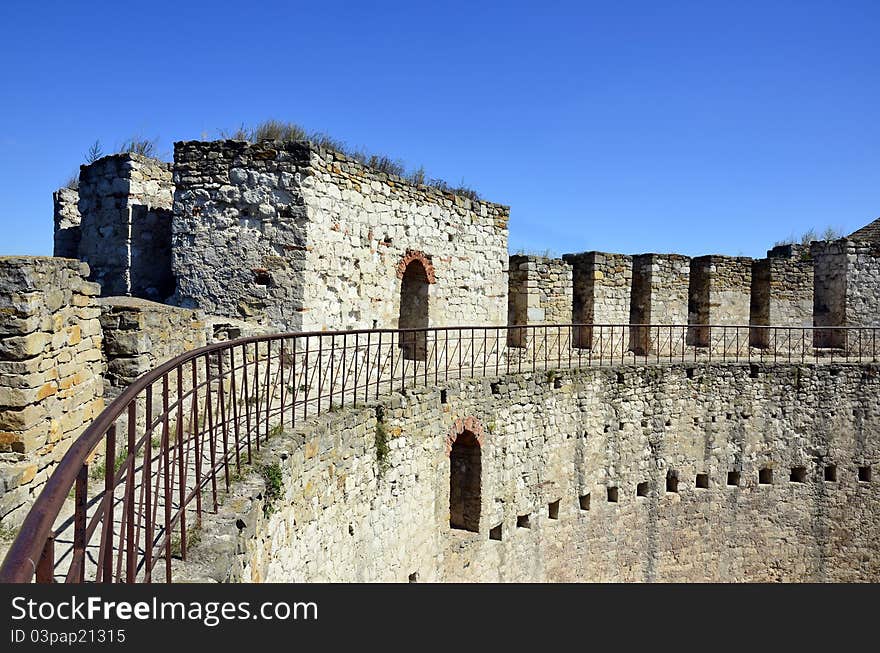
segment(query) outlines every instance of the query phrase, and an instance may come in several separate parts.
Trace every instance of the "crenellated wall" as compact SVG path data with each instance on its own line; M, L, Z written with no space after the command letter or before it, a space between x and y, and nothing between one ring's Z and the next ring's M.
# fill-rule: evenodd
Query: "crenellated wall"
M239 534L192 555L193 563L218 578L249 581L865 581L880 581L880 485L875 478L880 452L880 366L824 365L722 365L595 368L569 375L517 375L395 394L380 404L329 413L269 442L262 464L278 463L284 479L279 498L267 504L259 481L250 480L218 525L208 520L204 537L216 542L214 528ZM470 455L478 458L476 485L479 509L475 531L450 528L450 451L470 432Z
M100 289L96 284L87 282L88 267L75 260L44 257L0 257L0 522L5 527L19 524L44 483L75 437L103 409L102 384L103 363L100 310L95 301Z
M217 314L254 320L283 329L331 329L397 327L400 314L403 264L417 257L431 268L427 300L429 326L469 323L503 325L506 320L508 207L470 199L404 181L369 168L341 154L304 142L179 142L175 146L174 268L178 283L174 303Z

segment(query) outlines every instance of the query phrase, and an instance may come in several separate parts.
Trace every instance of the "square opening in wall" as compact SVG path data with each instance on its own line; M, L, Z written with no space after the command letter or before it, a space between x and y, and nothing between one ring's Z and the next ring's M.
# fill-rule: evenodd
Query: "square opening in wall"
M618 487L607 487L607 498L608 502L614 503L618 502Z
M268 270L263 268L256 268L252 270L254 277L254 281L255 285L264 286L268 286L271 282L271 278L270 274Z
M668 471L666 478L666 492L671 493L678 493L678 477L677 472L673 471Z
M636 492L638 497L648 497L648 482L641 482L637 484Z
M858 480L861 482L871 482L872 470L870 466L860 466L858 469Z
M797 483L806 483L806 478L807 472L806 467L802 466L792 467L790 474L790 482Z
M759 470L759 484L769 485L773 483L773 473L772 469L768 467L764 467Z
M836 465L830 464L825 466L824 471L824 480L828 482L837 482L837 470Z
M701 489L708 489L709 485L709 475L705 473L697 473L695 483L696 488Z
M489 530L489 539L491 540L502 541L502 524L499 524Z
M727 475L727 486L739 486L740 484L741 475L739 471L729 471Z
M591 495L588 493L579 497L579 506L582 511L590 511L590 501Z
M558 520L559 518L559 512L560 500L556 500L548 504L548 515L549 519Z
M447 404L447 390L443 388L440 392L440 400L441 404Z
M517 528L530 528L530 524L529 515L527 514L525 515L519 515L517 518Z

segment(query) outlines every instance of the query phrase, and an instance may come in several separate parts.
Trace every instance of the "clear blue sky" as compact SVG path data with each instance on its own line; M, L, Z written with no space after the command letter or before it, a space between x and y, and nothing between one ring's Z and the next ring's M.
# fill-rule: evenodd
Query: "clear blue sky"
M0 254L51 254L51 192L75 171L95 138L109 149L134 134L158 138L169 158L173 141L218 136L218 130L271 117L295 121L358 146L392 155L452 182L464 181L490 200L511 205L510 247L517 250L719 253L759 256L777 239L830 225L848 233L880 214L880 1L660 2L656 1L445 3L301 2L52 2L5 0L0 4L0 117Z

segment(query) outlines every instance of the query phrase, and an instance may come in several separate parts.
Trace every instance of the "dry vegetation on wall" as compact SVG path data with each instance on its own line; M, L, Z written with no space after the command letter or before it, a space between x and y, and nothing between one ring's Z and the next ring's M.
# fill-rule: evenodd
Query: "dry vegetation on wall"
M464 184L453 185L440 178L429 177L422 166L409 172L402 160L349 147L345 142L333 138L322 132L310 131L295 123L270 119L262 122L253 127L248 127L243 124L233 130L220 129L218 134L225 139L255 142L270 140L295 141L310 141L320 146L338 151L378 171L403 178L413 184L427 186L479 201L480 195L476 190ZM133 136L125 141L116 149L116 153L134 153L159 159L158 138L149 139L138 136ZM100 141L96 140L85 155L85 165L90 164L105 155ZM79 181L79 173L75 172L63 186L77 190Z
M158 137L152 139L148 139L140 136L132 136L126 140L116 149L115 153L132 153L154 158L161 158L158 148ZM102 144L96 139L94 143L90 146L84 158L84 164L87 165L93 163L105 155ZM79 187L79 173L78 171L71 175L63 186L75 190Z
M844 237L844 233L828 225L820 236L816 230L812 228L803 233L799 238L794 233L790 234L788 238L774 242L774 247L792 244L799 244L805 247L809 246L811 242L822 240L827 241L836 240Z
M262 122L253 127L248 127L243 124L234 130L220 130L221 138L257 142L268 140L299 141L310 141L320 146L338 151L370 167L386 174L398 176L414 184L427 186L475 200L481 199L477 191L462 183L456 186L450 184L443 179L428 177L423 166L409 172L401 160L352 148L345 143L320 132L307 130L296 123L279 121L270 119Z

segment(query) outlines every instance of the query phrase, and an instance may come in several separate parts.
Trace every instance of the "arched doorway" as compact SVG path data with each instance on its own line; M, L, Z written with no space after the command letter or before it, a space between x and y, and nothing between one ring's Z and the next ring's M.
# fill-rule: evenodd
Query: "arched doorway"
M400 295L400 308L398 324L399 329L426 329L429 324L429 272L422 260L418 258L414 258L405 265L402 276ZM403 357L408 360L425 361L427 357L427 335L425 331L401 334L399 345L402 350Z
M481 504L481 447L476 435L471 430L464 430L452 444L450 452L450 528L479 532Z

